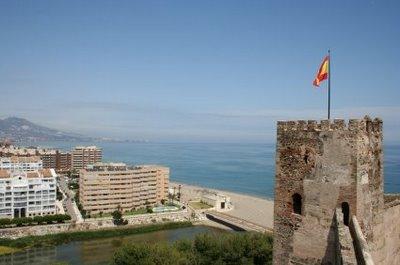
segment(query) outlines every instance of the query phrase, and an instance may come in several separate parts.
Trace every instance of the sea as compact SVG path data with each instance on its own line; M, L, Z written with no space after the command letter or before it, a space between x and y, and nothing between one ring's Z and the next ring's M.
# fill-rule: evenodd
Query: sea
M78 145L95 145L103 148L103 160L109 162L124 162L131 165L150 164L160 164L170 167L170 180L199 186L241 193L264 198L272 199L274 195L275 153L275 143L153 143L146 143L82 142L39 142L34 143L25 143L26 146L30 145L37 146L57 148L67 151ZM400 193L400 144L384 145L384 174L385 178L384 185L385 193Z

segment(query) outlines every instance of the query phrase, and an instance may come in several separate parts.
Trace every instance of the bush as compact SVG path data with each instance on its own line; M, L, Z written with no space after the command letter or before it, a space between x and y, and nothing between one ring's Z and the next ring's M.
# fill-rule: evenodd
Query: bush
M2 227L7 226L11 224L11 219L7 218L1 218L0 221L0 226Z
M127 220L125 224L125 222L123 218L122 219L122 214L120 210L115 210L117 211L112 212L113 222L115 225L125 225L127 224Z
M10 219L0 219L0 227L9 227L13 225L15 225L19 227L24 225L28 225L37 224L39 225L44 223L51 224L54 222L61 223L72 219L69 215L57 214L56 215L36 216L32 218L30 217L25 217Z
M193 241L183 240L176 241L173 245L169 245L161 243L151 244L147 243L131 244L125 245L114 253L113 264L117 265L134 264L197 264L201 265L210 264L246 264L267 265L272 264L272 237L268 235L256 233L228 233L221 235L205 234L201 235L197 235Z
M44 220L43 216L35 216L33 219L33 221L40 225L41 224L45 221Z

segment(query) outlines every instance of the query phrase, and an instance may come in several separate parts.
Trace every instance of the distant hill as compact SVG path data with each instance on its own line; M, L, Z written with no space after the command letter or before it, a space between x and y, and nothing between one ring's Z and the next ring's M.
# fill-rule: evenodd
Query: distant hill
M0 119L0 139L10 139L16 142L23 142L46 141L90 141L95 138L87 137L82 135L71 133L64 132L57 130L38 125L27 120L22 118L14 117L8 117L10 118Z

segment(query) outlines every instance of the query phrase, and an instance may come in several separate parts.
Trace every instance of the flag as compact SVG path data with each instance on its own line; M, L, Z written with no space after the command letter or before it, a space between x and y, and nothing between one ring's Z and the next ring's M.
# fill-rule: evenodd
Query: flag
M313 82L313 85L319 87L319 86L322 81L327 79L329 74L329 64L330 56L326 56L323 61Z

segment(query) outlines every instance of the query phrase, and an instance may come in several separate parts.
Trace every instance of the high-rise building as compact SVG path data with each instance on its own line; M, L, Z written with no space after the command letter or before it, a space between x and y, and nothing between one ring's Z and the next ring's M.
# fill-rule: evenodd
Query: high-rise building
M1 157L0 160L0 169L14 171L35 171L39 170L43 168L42 160L37 156L31 156L25 157L17 156L13 156L11 157Z
M123 211L127 211L154 205L167 197L168 189L169 169L165 167L152 165L146 166L127 166L122 163L99 163L80 170L79 184L79 190L80 202L85 210L92 214L105 213L115 211L119 206Z
M57 158L56 169L59 171L67 171L71 169L72 157L71 153L67 152L61 152L57 151Z
M102 160L102 149L95 146L86 146L88 147L80 146L76 146L72 151L72 155L71 159L72 169L82 169L86 168L86 166L101 162Z
M43 167L46 168L51 168L56 169L57 167L57 151L55 150L48 150L44 149L46 150L38 150L38 154L39 154L43 162Z
M52 169L41 169L41 170L25 172L21 171L12 171L2 169L4 170L0 170L0 218L29 217L52 214L56 214L56 172Z

